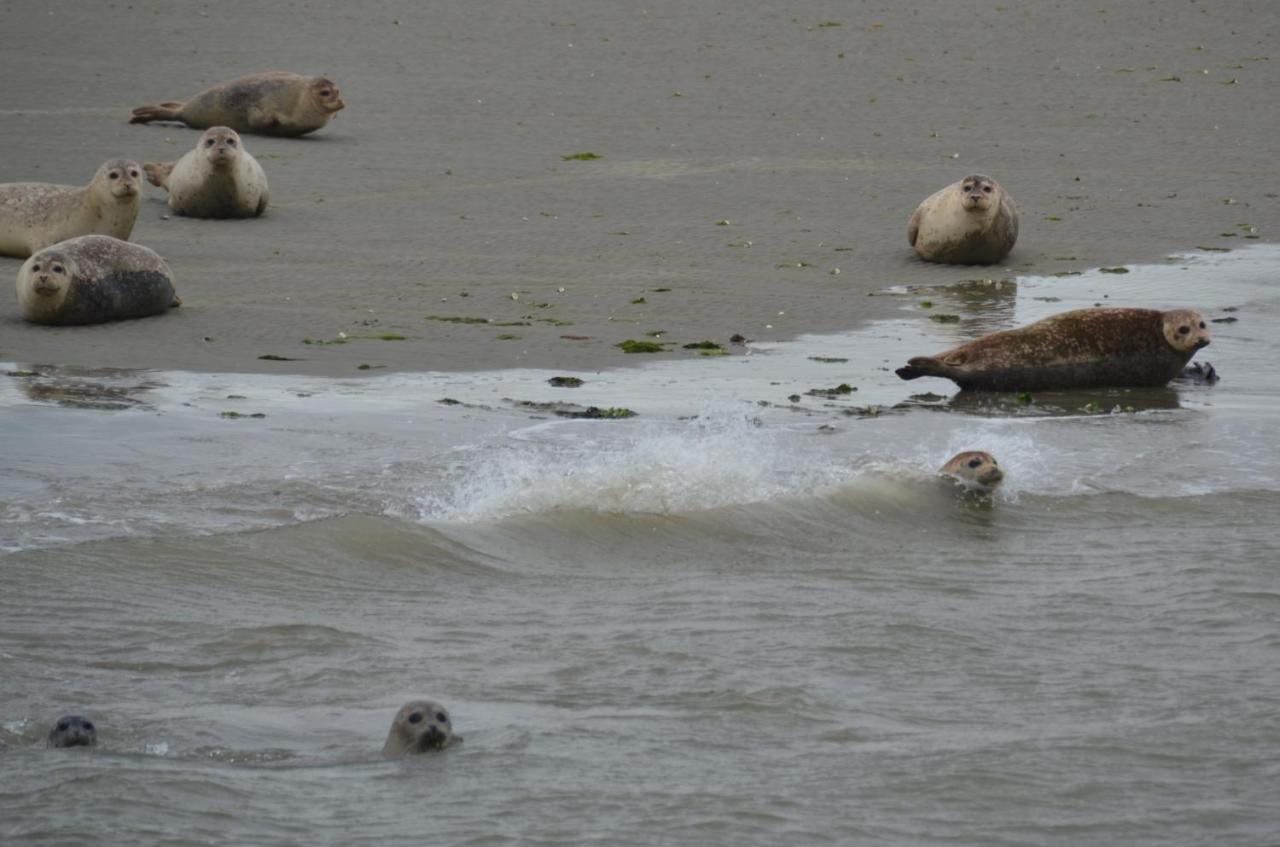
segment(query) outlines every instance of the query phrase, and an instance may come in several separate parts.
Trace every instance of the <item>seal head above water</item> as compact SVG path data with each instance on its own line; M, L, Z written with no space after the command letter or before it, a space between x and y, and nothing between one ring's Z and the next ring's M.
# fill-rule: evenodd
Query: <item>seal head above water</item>
M968 489L982 493L992 493L1004 477L996 459L989 453L982 451L964 451L950 458L939 471L940 475Z
M141 168L135 161L115 158L102 164L88 185L79 187L44 183L0 183L0 254L24 258L47 246L73 237L96 233L128 240L140 208Z
M266 209L269 197L266 176L256 159L246 150L238 133L224 125L205 130L194 148L186 153L175 162L163 163L150 162L143 165L148 181L168 191L170 207L182 215L204 218L237 218L258 216Z
M921 202L908 220L908 241L922 260L933 262L955 264L991 264L1002 260L1013 249L1018 233L1018 210L1012 198L995 180L983 175L971 175L938 191Z
M1010 391L1112 387L1161 387L1180 374L1195 352L1211 343L1204 315L1190 308L1165 311L1130 308L1093 308L1065 312L1016 329L992 333L933 356L914 357L896 372L904 381L930 375L954 380L962 389Z
M454 734L448 712L440 704L427 700L417 700L406 703L395 716L383 749L383 756L391 757L442 749L462 741L462 737Z
M174 291L172 274L163 259L149 248L101 235L87 235L61 242L41 250L27 260L19 270L16 286L22 318L34 323L57 325L89 324L158 314L180 303Z
M336 85L326 77L308 76L285 72L268 72L246 76L205 89L186 102L172 101L137 107L132 110L130 123L148 123L154 121L177 121L199 130L224 125L237 131L278 136L300 136L321 129L345 104Z
M78 715L64 715L57 720L49 732L47 739L47 747L54 748L87 747L96 746L97 742L96 729L92 721L85 717Z

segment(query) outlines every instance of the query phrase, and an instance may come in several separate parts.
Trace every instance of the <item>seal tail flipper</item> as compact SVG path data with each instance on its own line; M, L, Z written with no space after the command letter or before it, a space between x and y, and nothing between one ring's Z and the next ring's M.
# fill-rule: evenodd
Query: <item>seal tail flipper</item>
M148 181L153 185L167 189L167 182L172 172L175 163L163 163L150 162L142 164L143 169L147 176Z
M130 123L148 123L154 121L180 121L179 115L185 103L174 101L167 101L159 104L146 105L134 108L131 113Z
M932 357L916 357L909 360L907 365L897 369L895 373L903 380L910 380L925 376L947 376L943 373L944 367L940 361Z

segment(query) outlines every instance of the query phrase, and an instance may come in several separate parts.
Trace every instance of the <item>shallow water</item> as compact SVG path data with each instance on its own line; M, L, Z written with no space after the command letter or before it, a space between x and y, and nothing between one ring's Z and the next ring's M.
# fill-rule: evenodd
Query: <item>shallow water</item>
M901 300L902 318L839 335L746 347L746 354L579 375L582 388L551 388L548 373L400 374L358 380L97 371L10 364L0 383L0 550L0 841L30 845L109 840L134 844L665 843L1275 844L1280 831L1273 790L1280 775L1280 598L1274 574L1280 555L1280 458L1272 424L1280 404L1279 343L1264 329L1280 317L1280 250L1265 247L1104 273L880 293ZM1215 323L1213 345L1200 353L1223 377L1215 386L1178 381L1165 390L968 398L940 380L898 381L891 367L973 335L1093 303L1201 307ZM387 763L376 756L395 708L419 695L445 702L466 742L443 753ZM991 449L1009 476L991 502L961 496L931 474L954 451ZM102 739L94 752L43 749L48 724L68 710L92 715ZM630 420L568 420L520 401L635 409ZM831 399L805 393L844 383L858 390Z

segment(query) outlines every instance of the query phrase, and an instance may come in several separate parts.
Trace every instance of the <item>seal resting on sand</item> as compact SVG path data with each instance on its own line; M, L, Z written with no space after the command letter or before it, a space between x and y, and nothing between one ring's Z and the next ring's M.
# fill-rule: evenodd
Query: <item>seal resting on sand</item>
M336 85L328 78L281 72L268 72L246 76L205 89L186 102L168 101L132 109L130 123L148 123L154 121L177 121L199 130L222 125L240 132L295 137L321 129L345 104Z
M462 741L462 737L454 734L448 712L434 701L418 700L406 703L398 712L393 721L382 752L385 757L396 757L406 754L442 749Z
M57 720L47 736L47 747L53 748L90 747L96 746L97 741L95 725L89 719L79 715L64 715Z
M182 215L204 218L234 218L259 216L266 209L269 197L266 176L258 162L244 147L239 135L229 127L217 126L205 131L194 149L187 152L175 162L165 163L147 162L143 167L151 184L167 189L170 207Z
M52 245L31 256L19 270L16 286L23 319L35 323L57 325L89 324L158 314L180 304L174 290L172 274L162 258L148 248L103 235L86 235Z
M88 185L80 187L42 183L0 183L0 254L24 258L47 246L73 237L95 233L128 240L140 207L141 168L135 161L114 158L101 165Z
M1211 342L1204 316L1193 308L1165 311L1131 308L1090 308L1061 313L1020 328L992 333L938 354L913 358L895 373L905 381L928 375L951 379L963 389L1003 391L1092 388L1115 386L1149 387L1162 386L1180 374L1195 352Z
M908 241L922 260L933 262L955 264L990 264L1000 261L1013 249L1018 233L1018 211L1013 199L996 181L984 175L971 175L938 191L920 203L908 221Z
M939 471L939 475L968 489L983 493L992 493L1003 478L1003 473L994 457L989 453L982 451L964 451L950 458Z

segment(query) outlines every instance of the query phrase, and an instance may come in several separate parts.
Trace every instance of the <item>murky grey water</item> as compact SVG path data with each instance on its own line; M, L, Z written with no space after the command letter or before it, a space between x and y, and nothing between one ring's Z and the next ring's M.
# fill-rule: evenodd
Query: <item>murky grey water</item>
M582 376L581 389L550 388L541 372L400 375L353 381L162 373L107 373L11 364L0 384L0 679L0 842L28 844L505 844L1275 844L1280 838L1280 592L1277 588L1280 451L1275 444L1280 250L1260 248L1113 273L901 292L903 319L842 335L750 348L750 353ZM1201 353L1223 376L1216 386L1177 382L1167 390L968 399L941 381L898 382L891 367L962 338L1090 303L1202 307L1213 320L1214 344ZM443 753L387 763L376 756L395 708L418 695L445 702L466 742ZM993 504L959 500L930 474L954 450L992 449L1010 474ZM92 715L102 740L94 752L43 749L48 723L67 710ZM633 420L570 420L517 404L522 401L636 409ZM804 392L843 383L858 390L831 400ZM957 324L923 320L929 313L959 314Z

